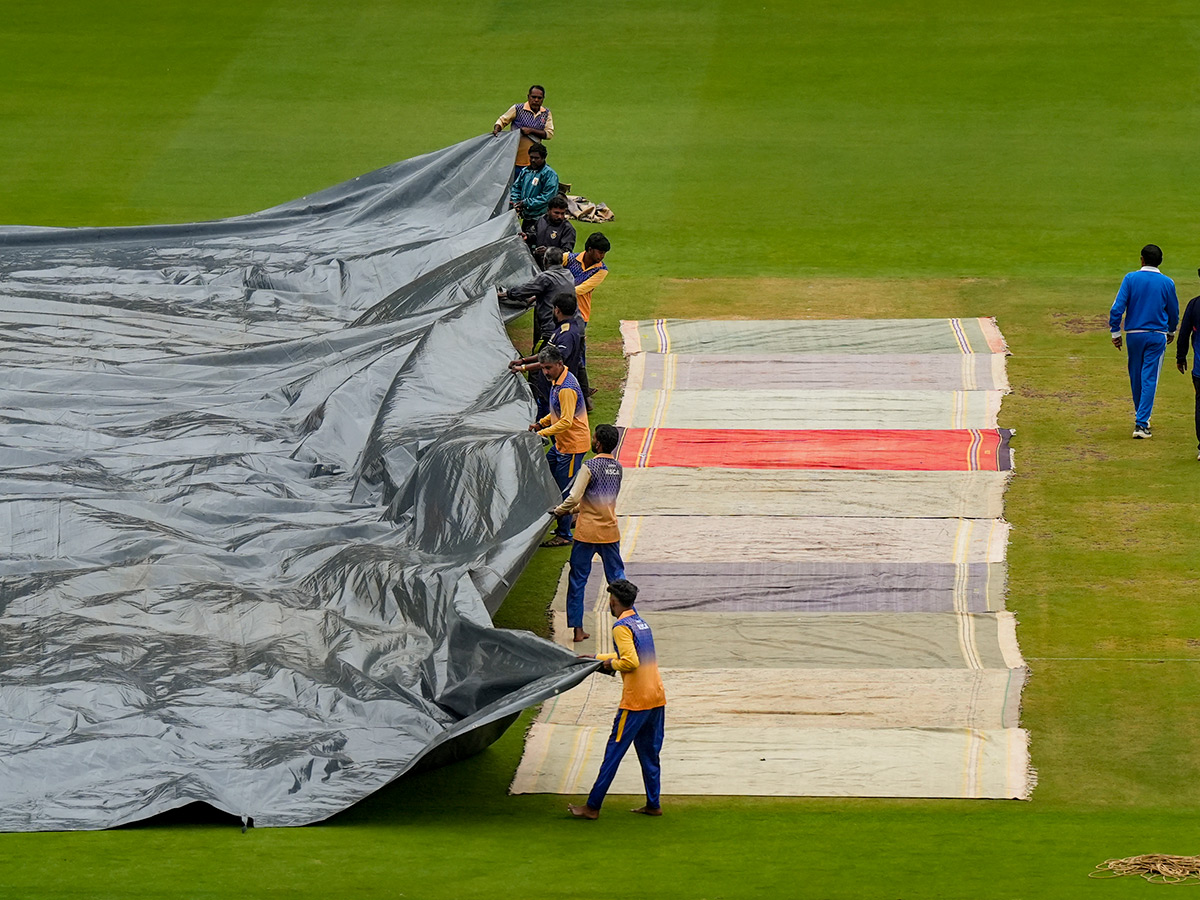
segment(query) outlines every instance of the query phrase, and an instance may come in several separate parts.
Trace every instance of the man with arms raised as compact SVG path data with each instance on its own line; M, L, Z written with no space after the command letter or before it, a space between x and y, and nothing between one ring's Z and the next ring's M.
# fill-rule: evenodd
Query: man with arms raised
M522 104L515 104L496 120L492 134L497 136L506 126L521 132L515 163L514 177L523 168L529 164L528 151L533 144L551 139L554 131L553 117L549 109L544 106L545 91L542 85L531 85L527 95L527 101Z

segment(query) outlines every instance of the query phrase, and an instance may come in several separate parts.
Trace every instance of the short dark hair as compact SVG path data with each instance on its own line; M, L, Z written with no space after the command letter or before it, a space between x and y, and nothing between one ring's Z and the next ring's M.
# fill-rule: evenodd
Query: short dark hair
M531 93L534 89L542 91L543 97L544 98L546 92L544 86L537 84L535 84L530 86L528 93Z
M575 296L568 294L560 294L554 301L553 306L558 309L565 315L569 317L575 315L578 309L578 305Z
M611 243L603 233L599 232L595 232L588 237L585 243L585 250L592 249L607 253L611 248Z
M538 354L538 362L551 364L563 362L563 357L559 348L553 344L547 344Z
M569 209L569 204L565 196L560 193L553 196L548 203L548 208L563 209Z
M627 580L623 579L619 579L612 582L608 585L608 593L615 597L620 605L627 609L633 607L638 593L638 587Z
M530 154L537 154L543 157L544 159L549 157L545 146L546 145L536 142L529 147L528 152Z
M1156 267L1160 265L1163 259L1163 252L1159 246L1152 244L1148 244L1141 249L1141 256L1145 264Z
M620 438L620 434L615 426L608 424L601 424L596 427L594 434L597 443L600 447L602 453L611 453L618 445Z

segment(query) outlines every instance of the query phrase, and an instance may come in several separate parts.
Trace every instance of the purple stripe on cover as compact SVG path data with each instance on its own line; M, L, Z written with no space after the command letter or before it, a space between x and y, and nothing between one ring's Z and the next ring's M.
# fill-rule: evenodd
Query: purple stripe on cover
M1000 428L998 430L1000 437L1000 442L996 451L997 461L997 469L1000 471L1008 471L1012 470L1012 461L1011 438L1014 433L1014 429L1008 429Z
M648 611L745 612L947 612L954 611L981 612L1003 609L1006 571L1003 564L972 563L959 566L951 563L733 563L650 562L626 564L626 578L639 587L638 608ZM589 581L586 595L590 602L598 598L603 587L603 576L597 564Z
M939 354L844 354L819 354L779 357L751 357L720 355L677 355L669 357L662 353L643 353L640 362L642 369L641 390L662 390L666 387L668 359L671 366L671 388L677 390L731 389L742 390L768 390L793 388L846 390L851 389L989 390L1006 389L1007 382L997 384L989 354L972 358L967 368L973 375L967 379L961 355Z

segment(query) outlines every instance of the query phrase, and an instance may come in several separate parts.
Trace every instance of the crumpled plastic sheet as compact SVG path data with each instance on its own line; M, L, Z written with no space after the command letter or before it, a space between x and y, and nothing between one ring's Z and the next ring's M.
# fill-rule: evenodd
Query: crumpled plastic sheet
M529 278L535 270L505 200L517 136L478 137L257 214L198 224L98 229L0 227L0 828L10 831L114 827L199 800L260 825L298 825L325 819L386 784L424 758L489 731L521 710L581 681L595 666L530 633L494 629L490 619L536 546L557 496L536 437L523 430L535 412L527 386L505 368L514 350L505 335L494 287Z

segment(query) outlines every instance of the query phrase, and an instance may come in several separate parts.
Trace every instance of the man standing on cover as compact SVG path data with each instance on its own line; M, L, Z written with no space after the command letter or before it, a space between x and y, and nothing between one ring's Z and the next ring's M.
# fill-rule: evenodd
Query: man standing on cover
M1146 439L1151 437L1150 422L1159 375L1166 347L1173 339L1179 316L1178 303L1174 282L1158 270L1163 258L1162 249L1150 243L1141 250L1141 268L1124 276L1110 313L1110 327L1112 343L1119 351L1122 347L1122 317L1127 347L1128 365L1135 415L1133 438Z
M1189 301L1180 323L1176 354L1178 371L1182 374L1187 374L1187 357L1190 344L1193 351L1194 363L1192 377L1195 394L1195 423L1198 446L1200 446L1200 345L1197 340L1200 335L1200 295Z
M559 180L555 171L546 164L547 153L544 145L536 144L529 149L529 163L515 179L510 192L510 204L522 219L522 230L527 232L535 226L537 219L547 212L549 201L558 194Z
M657 665L653 638L649 625L642 620L634 606L639 589L623 578L609 584L609 608L616 621L612 630L615 653L599 654L595 658L602 661L601 672L621 672L623 683L622 696L597 778L584 806L569 804L568 810L575 818L598 819L604 798L631 743L635 748L642 771L647 804L631 812L660 817L660 755L664 734L665 712L665 693Z
M528 92L525 104L515 104L496 120L492 134L496 137L506 126L521 132L515 163L514 176L529 163L528 154L530 148L534 143L551 139L554 132L553 118L549 109L543 106L545 91L541 85L532 85Z
M578 511L570 560L570 570L566 602L568 627L573 628L573 642L578 643L590 637L583 629L585 591L595 555L600 556L608 584L624 579L625 573L620 553L620 539L615 508L622 481L623 467L612 455L619 442L619 433L613 425L603 424L595 429L592 446L595 457L583 463L567 497L552 513L557 516L568 515Z
M553 345L548 345L541 350L538 356L543 373L550 382L549 414L529 426L529 430L554 441L546 457L554 480L565 498L590 446L590 429L579 383L564 364L561 352ZM540 547L557 547L570 546L572 542L571 515L560 515L553 536L542 543Z

